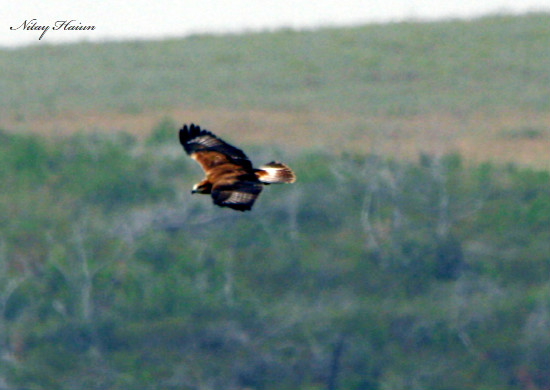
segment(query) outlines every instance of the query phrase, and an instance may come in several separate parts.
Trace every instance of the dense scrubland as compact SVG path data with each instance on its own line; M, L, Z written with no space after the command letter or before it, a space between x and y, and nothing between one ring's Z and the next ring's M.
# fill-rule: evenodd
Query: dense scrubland
M547 389L550 385L550 181L547 147L549 143L549 15L531 15L423 24L407 23L305 32L288 31L230 36L197 36L179 40L45 46L1 51L0 210L0 388L13 389L434 389ZM184 154L176 139L180 121L202 121L226 140L242 147L256 164L276 158L291 165L299 178L295 184L267 187L250 213L216 208L208 197L189 194L191 185L201 178L200 168Z

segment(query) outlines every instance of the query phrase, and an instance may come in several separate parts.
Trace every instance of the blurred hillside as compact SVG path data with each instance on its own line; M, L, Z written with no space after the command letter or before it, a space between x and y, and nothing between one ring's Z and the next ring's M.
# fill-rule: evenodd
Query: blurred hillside
M202 176L199 169L172 140L163 141L168 122L142 144L123 132L113 136L93 134L49 139L0 132L0 347L0 379L4 389L357 389L546 389L550 384L550 262L550 173L488 163L472 167L455 154L439 158L425 155L413 163L402 163L374 155L336 156L319 152L288 156L278 151L257 149L251 151L264 160L282 157L297 171L297 184L267 187L249 214L215 207L207 196L189 195L190 186Z
M165 115L179 122L196 121L211 129L233 134L245 144L273 142L298 148L326 147L363 153L373 151L414 160L420 152L440 153L458 151L472 161L498 160L519 162L548 169L550 162L547 151L550 147L550 73L550 17L547 13L518 17L493 17L474 20L431 23L404 23L302 32L290 31L229 36L196 36L178 40L50 46L46 44L21 49L0 51L0 127L19 132L32 131L50 135L87 131L106 131L121 130L144 137Z
M1 52L0 207L0 389L13 390L176 390L296 389L301 390L392 390L399 389L544 390L550 387L550 210L548 62L549 15L534 15L515 18L487 18L470 22L383 25L348 29L217 37L200 36L174 41L45 46ZM183 121L197 121L242 149L258 164L276 159L290 164L299 180L293 185L268 186L249 213L215 207L209 197L188 193L203 174L177 143L177 130Z

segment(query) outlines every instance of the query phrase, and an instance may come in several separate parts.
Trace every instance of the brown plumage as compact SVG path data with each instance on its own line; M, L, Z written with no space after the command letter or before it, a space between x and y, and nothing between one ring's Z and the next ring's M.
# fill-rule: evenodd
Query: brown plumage
M184 149L190 157L197 161L204 171L206 176L202 181L194 185L192 193L210 194L215 204L221 207L227 207L242 211L250 210L262 190L264 185L276 183L291 183L295 182L295 176L291 169L284 164L274 161L255 169L246 155L240 150L225 142L207 130L203 130L198 126L192 124L186 125L179 131L179 139Z

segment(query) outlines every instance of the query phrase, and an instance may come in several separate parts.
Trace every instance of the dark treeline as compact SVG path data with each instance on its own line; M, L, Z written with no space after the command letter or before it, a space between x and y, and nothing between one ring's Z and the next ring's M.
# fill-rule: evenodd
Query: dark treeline
M201 179L201 171L180 149L174 132L166 143L162 126L143 144L126 135L82 135L45 139L0 131L0 389L377 389L547 389L550 385L550 177L548 172L508 165L469 165L458 154L439 157L424 155L411 164L371 155L333 155L318 151L282 156L296 171L299 181L291 186L269 186L249 214L214 207L209 198L188 194L192 183ZM267 151L257 149L248 154L260 163Z

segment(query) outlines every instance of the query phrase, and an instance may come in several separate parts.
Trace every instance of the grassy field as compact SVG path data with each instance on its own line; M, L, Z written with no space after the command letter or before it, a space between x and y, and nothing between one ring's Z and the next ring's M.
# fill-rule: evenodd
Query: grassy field
M0 51L0 88L0 128L18 132L35 132L51 135L87 131L124 131L144 137L165 116L178 123L195 121L242 145L271 143L289 149L327 149L333 151L374 152L400 158L414 158L421 152L440 154L451 151L460 153L472 161L510 161L547 169L550 165L550 22L548 13L517 17L491 17L468 21L450 21L434 23L403 23L300 32L287 30L277 32L222 36L194 36L182 39L148 42L86 43L57 46L42 44L26 48Z

